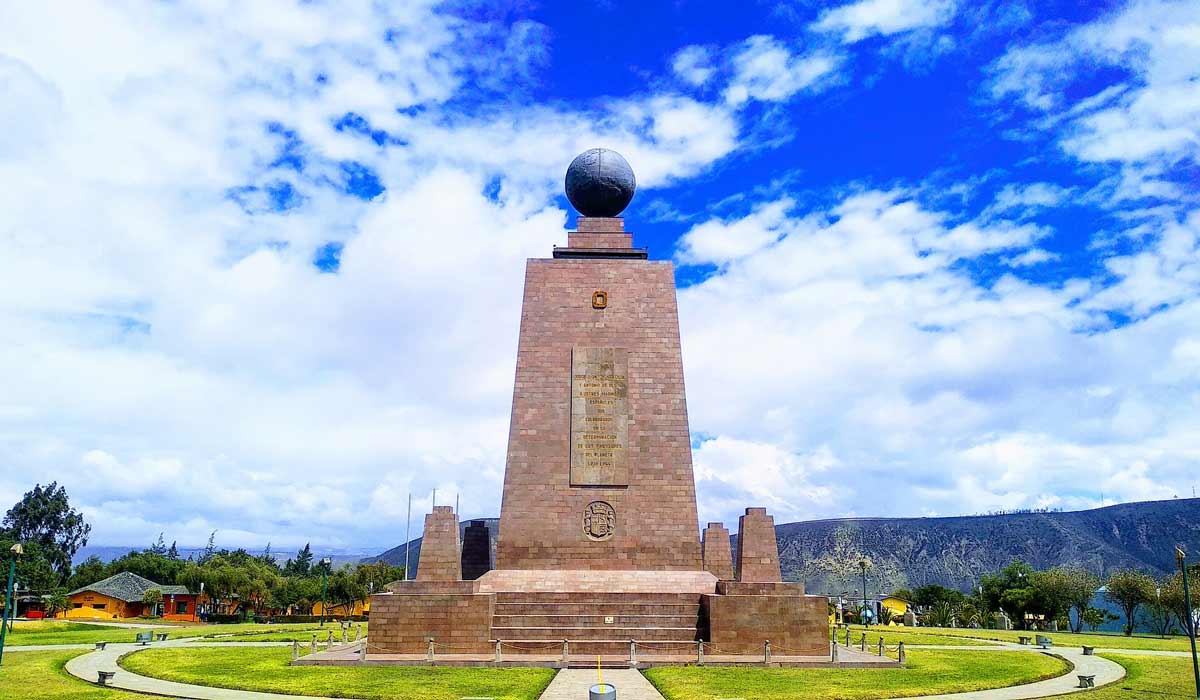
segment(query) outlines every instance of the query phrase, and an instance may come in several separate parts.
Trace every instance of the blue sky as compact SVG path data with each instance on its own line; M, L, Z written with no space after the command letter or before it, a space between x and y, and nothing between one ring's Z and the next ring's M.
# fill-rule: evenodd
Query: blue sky
M947 515L1026 507L1074 508L1192 494L1200 448L1200 10L1195 3L861 0L857 2L731 3L73 3L71 11L25 4L0 9L0 326L0 501L13 501L36 481L60 480L92 521L100 545L167 539L200 545L214 529L221 544L384 549L401 540L408 492L427 510L431 491L461 495L464 518L498 513L524 261L562 243L575 218L560 190L566 163L585 147L608 146L626 155L640 182L625 221L653 258L675 261L701 519L732 522L746 505L766 505L779 521L852 515Z

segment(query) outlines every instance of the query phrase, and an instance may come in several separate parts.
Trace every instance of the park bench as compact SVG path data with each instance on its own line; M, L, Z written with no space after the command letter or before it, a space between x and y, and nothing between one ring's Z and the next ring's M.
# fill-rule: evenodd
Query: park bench
M1053 645L1053 641L1048 637L1041 635L1036 635L1036 639L1037 645L1041 646L1044 649L1048 648Z
M1027 636L1019 636L1019 644L1024 645L1030 645L1032 642L1032 638Z
M156 635L156 640L159 641L166 641L168 636L168 633L159 633L157 634Z
M115 675L116 671L109 671L99 670L98 673L98 684L102 686L106 685Z
M1090 675L1078 674L1079 684L1078 688L1094 688L1094 675Z
M95 650L100 651L104 650L107 644L107 641L100 641L95 643Z
M153 641L153 633L149 632L138 632L135 638L136 643L144 646L148 644Z
M1094 655L1094 647L1092 646L1083 645L1082 649L1083 651L1083 655Z

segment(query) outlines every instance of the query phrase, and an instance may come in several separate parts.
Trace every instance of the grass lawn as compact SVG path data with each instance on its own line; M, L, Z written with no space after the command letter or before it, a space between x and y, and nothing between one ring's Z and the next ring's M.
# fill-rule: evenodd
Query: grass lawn
M1120 634L1054 632L1050 633L1027 631L1015 631L951 628L929 628L921 627L916 629L939 635L1016 642L1019 636L1033 637L1039 634L1050 637L1056 646L1078 646L1086 645L1110 649L1132 649L1190 651L1187 636L1175 636L1164 638L1149 636L1138 636L1126 637ZM852 631L856 629L861 630L861 627L853 627ZM867 640L871 639L870 632Z
M885 646L894 646L901 641L908 645L945 645L968 646L986 646L994 644L989 641L939 634L937 629L876 626L865 628L858 626L851 626L851 646L857 647L862 634L866 631L868 650L873 645L877 645L880 635L884 637ZM845 639L844 631L838 630L838 640L841 644Z
M201 648L177 649L153 649L128 656L121 663L124 668L140 674L181 682L257 691L374 699L455 700L464 697L493 697L499 700L535 700L556 674L553 669L529 668L371 667L290 667L291 650L287 648Z
M0 669L0 698L20 698L24 700L150 700L150 696L96 687L68 675L63 669L64 664L74 657L87 651L39 651L35 652L12 652L4 654L3 665Z
M13 645L89 644L101 641L116 643L134 643L137 633L147 631L128 628L120 628L57 620L17 622L5 643ZM223 641L241 641L241 634L264 634L297 633L302 630L318 629L316 623L304 623L271 625L252 623L245 624L176 626L170 629L148 630L157 633L165 632L172 638L211 636L215 634L236 634L240 636ZM301 635L295 637L301 640L311 639L311 631L307 636ZM335 635L340 635L340 631L334 626ZM291 641L282 638L278 641Z
M715 698L751 698L757 700L860 700L969 691L1022 684L1057 676L1067 671L1068 665L1060 659L1042 654L1016 652L913 650L908 656L908 668L871 670L853 669L775 669L719 667L668 667L647 669L644 674L668 700L711 700Z
M1127 675L1124 680L1098 689L1071 696L1083 700L1166 700L1195 698L1195 691L1191 662L1190 658L1121 655L1113 653L1101 655L1126 667Z

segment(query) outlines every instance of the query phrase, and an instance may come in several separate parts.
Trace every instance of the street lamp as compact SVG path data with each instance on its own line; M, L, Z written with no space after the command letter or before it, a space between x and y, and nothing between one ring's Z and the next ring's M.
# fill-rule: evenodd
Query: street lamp
M1185 623L1189 636L1192 654L1194 678L1197 698L1200 698L1200 664L1197 659L1195 618L1193 613L1189 582L1184 549L1176 546L1176 560L1183 578L1186 619Z
M15 567L17 558L23 554L23 549L22 545L18 543L13 545L10 550L12 555L10 559L10 567L6 591L5 606L3 617L0 617L0 662L2 662L2 657L6 634L8 627L6 623L9 616L15 617L14 583L15 575Z
M322 570L322 606L320 627L324 626L327 608L326 598L328 573L331 565L331 558L326 557L321 560Z
M866 577L866 573L868 565L867 561L864 559L859 562L862 571L863 593L863 622L866 627L869 623L869 618L867 618L866 612L868 608L867 592Z

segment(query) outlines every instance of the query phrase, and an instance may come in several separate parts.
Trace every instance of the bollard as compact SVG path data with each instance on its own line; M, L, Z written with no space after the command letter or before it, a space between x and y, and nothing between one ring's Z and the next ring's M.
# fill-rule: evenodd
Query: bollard
M360 624L356 625L355 630L354 641L356 642L360 639L362 628L361 622Z
M568 640L563 639L562 663L564 667L568 664L569 648L569 644Z
M878 643L878 656L884 656L884 638L881 636Z
M344 625L341 629L341 644L347 644L347 630Z
M636 643L634 640L630 640L630 646L629 663L632 667L637 665L636 650Z
M836 663L838 660L838 646L836 642L831 643L831 662Z
M703 641L701 640L697 642L697 665L704 665L703 648Z
M765 639L764 644L764 665L770 664L771 660L771 656L770 641Z
M850 644L850 632L849 628L846 628L845 633L845 644L843 644L849 648Z
M501 661L501 640L495 640L495 656L494 660L498 665Z
M317 645L316 634L312 635L310 650L310 653L315 654L317 651Z
M434 638L429 636L428 640L427 655L427 661L432 665L434 662Z
M333 632L331 629L328 633L325 645L326 649L330 649L333 644Z
M293 644L292 657L293 662L299 658L299 644L298 640L294 640Z
M866 648L865 637L866 637L865 632L863 632L860 639L860 650L865 652Z
M904 642L900 640L898 647L898 662L902 665L904 665L906 660Z
M616 700L616 690L613 685L605 683L593 685L589 688L589 700Z
M367 655L367 643L364 641L362 645L359 648L358 658L360 662L365 662Z

